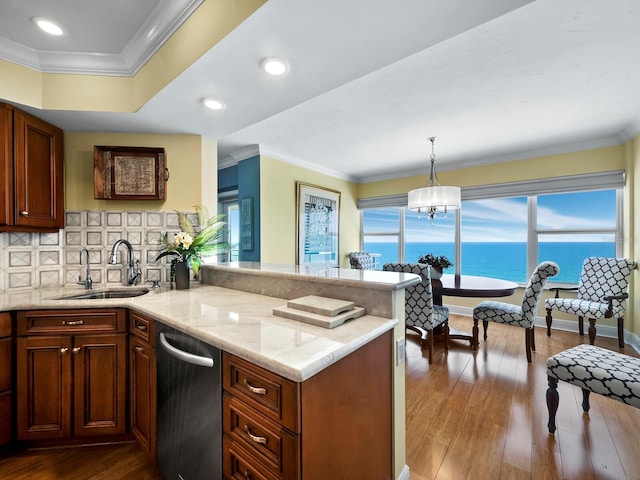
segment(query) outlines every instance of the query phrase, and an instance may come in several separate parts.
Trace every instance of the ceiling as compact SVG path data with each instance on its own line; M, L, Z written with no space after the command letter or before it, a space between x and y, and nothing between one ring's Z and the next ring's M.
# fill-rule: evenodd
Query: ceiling
M121 113L33 110L41 117L68 131L83 131L199 134L218 139L219 161L224 164L259 152L358 183L426 173L430 150L429 136L438 136L435 146L438 171L620 144L640 133L640 62L636 62L640 44L640 3L635 0L486 0L404 0L400 3L381 0L270 0L135 113ZM99 73L106 75L133 75L199 4L202 0L82 0L0 0L0 57L46 72ZM34 30L29 19L34 15L51 17L69 30L62 40L50 40ZM292 70L284 77L270 77L259 69L259 61L269 55L288 59ZM225 111L205 111L199 100L212 96L225 102Z

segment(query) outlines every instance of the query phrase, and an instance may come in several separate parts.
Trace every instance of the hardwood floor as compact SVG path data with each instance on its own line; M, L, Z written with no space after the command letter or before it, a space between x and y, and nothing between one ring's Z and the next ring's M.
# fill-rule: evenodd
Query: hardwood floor
M10 456L0 457L0 478L16 480L162 480L163 478L155 467L151 465L145 453L134 443L119 444L26 450Z
M548 356L581 343L588 343L588 338L573 333L554 331L551 338L547 338L544 329L536 329L536 348L531 366L527 364L524 346L524 330L491 323L487 343L481 340L480 349L474 356L467 343L453 342L446 357L441 343L436 344L433 364L429 365L425 352L421 351L414 336L408 334L406 368L407 461L411 472L411 480L456 480L467 479L516 480L593 479L640 480L640 410L593 394L590 415L582 415L580 389L559 382L560 406L557 417L558 429L554 437L547 433L546 387L546 360ZM30 450L8 457L0 457L0 477L15 480L54 480L63 479L86 480L161 480L161 476L134 443L108 446L63 448L50 450ZM452 315L451 325L462 330L471 330L471 319ZM617 351L617 340L597 337L596 345ZM638 356L628 345L623 353Z
M546 400L546 358L580 343L588 343L588 336L581 337L576 333L554 331L549 339L544 329L536 329L536 348L531 366L526 363L523 329L494 323L489 326L487 342L481 339L479 350L474 356L467 343L455 342L445 357L441 342L435 349L433 364L429 365L426 350L422 353L414 336L408 333L406 387L407 457L412 480L500 479L505 480L533 479L537 480L640 479L640 410L597 395L591 395L591 409L588 415L582 415L582 394L580 389L559 381L560 406L557 417L558 430L554 436L548 434ZM638 357L633 348L628 346L623 350L617 349L617 340L598 337L595 345ZM451 315L450 325L470 332L472 323L468 317Z

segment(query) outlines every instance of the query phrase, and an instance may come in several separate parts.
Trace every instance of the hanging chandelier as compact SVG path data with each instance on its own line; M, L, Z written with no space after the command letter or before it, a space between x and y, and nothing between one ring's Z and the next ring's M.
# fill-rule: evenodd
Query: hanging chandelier
M426 187L415 189L408 192L408 209L422 213L426 213L431 220L438 214L446 214L448 211L460 208L461 202L461 191L459 187L451 186L442 186L438 180L435 170L435 161L434 144L437 137L428 137L431 142L430 169L429 183Z

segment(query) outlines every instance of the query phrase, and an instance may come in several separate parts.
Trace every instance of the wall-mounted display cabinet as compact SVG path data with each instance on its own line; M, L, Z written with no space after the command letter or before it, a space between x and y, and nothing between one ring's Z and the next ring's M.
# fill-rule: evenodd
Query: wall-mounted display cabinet
M165 185L169 175L166 165L166 156L164 148L119 146L94 146L94 198L104 200L165 200Z

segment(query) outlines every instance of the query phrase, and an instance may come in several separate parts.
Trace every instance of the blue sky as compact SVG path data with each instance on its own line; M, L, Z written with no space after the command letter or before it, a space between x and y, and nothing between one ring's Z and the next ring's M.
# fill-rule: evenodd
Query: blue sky
M538 196L538 228L548 230L589 229L615 228L616 212L615 190L598 191ZM527 242L527 199L523 197L467 201L462 204L462 242ZM405 219L406 242L454 242L455 214L430 220L424 215L420 216L414 212L407 212ZM366 233L383 232L393 232L398 230L398 211L376 209L365 213ZM569 236L558 234L540 237L540 241L613 241L613 236L600 234ZM367 241L385 241L384 238L367 237Z

